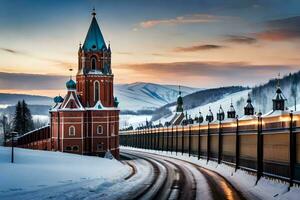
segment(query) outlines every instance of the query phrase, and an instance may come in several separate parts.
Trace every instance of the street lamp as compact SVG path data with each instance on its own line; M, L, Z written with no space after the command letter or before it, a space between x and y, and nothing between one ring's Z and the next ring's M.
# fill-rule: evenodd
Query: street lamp
M15 136L17 136L18 133L16 132L11 132L11 145L12 149L11 150L11 163L14 163L14 150ZM17 142L17 139L16 140Z

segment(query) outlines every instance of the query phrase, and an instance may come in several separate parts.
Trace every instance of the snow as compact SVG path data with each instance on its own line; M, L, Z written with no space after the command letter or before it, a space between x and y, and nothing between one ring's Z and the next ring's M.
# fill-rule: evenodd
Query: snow
M12 106L8 104L0 104L0 109L4 109L8 107L8 106Z
M177 155L173 152L174 153L164 151L139 149L135 148L127 147L121 147L121 152L123 148L124 149L134 150L147 152L179 159L193 163L210 170L216 172L222 176L232 184L236 188L241 192L249 199L274 199L275 196L278 199L294 200L299 199L300 192L300 188L296 186L292 187L288 190L289 185L285 182L275 179L268 178L262 177L256 185L256 176L246 171L239 169L235 172L235 168L225 164L219 164L214 161L209 161L208 163L206 159L202 159L198 160L198 158L193 156L189 157L185 152L184 154L178 153Z
M112 184L114 181L122 179L130 173L130 168L122 163L114 159L113 160L102 158L89 156L85 156L65 153L33 150L25 149L15 148L15 163L10 163L11 148L7 147L0 147L0 167L1 171L0 176L0 199L7 199L18 198L21 194L22 200L24 195L31 199L33 191L38 191L42 196L51 193L51 188L63 188L67 188L73 185L79 187L87 184L91 184L95 187L99 187L99 185Z
M119 105L122 110L128 110L132 111L143 110L153 110L162 106L168 103L173 102L177 100L178 92L178 86L170 85L163 85L148 83L136 82L138 83L115 85L115 96L118 97L120 103ZM181 87L182 95L186 95L197 91L201 89L186 87Z
M241 116L244 109L238 108L237 103L241 98L247 98L248 93L252 90L248 89L250 90L246 90L230 94L223 98L218 100L218 101L213 102L200 106L196 107L192 109L185 110L184 112L187 112L187 114L194 118L194 117L199 115L200 110L205 120L205 116L209 113L209 108L211 108L211 110L214 115L214 119L216 120L216 114L218 111L221 105L225 112L225 114L230 107L231 102L232 102L238 115ZM154 124L158 124L159 120L164 124L164 123L168 121L168 122L172 119L173 115L169 115L171 116L165 117L155 121ZM175 112L176 106L173 106L169 108L172 112ZM241 106L244 107L244 104Z
M146 122L146 118L149 122L150 121L152 116L150 115L120 115L120 128L124 128L132 125L135 128L139 126L139 124L145 124Z

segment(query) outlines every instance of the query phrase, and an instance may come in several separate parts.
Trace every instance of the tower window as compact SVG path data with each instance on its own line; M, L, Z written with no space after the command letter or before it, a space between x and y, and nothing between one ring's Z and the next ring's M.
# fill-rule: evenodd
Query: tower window
M96 103L99 99L100 89L100 83L97 81L95 81L94 84L94 100Z
M102 134L103 133L103 129L102 125L98 125L97 128L97 134Z
M75 127L74 126L70 126L69 129L69 136L75 136Z
M96 59L94 56L91 60L91 64L92 66L91 65L92 70L96 70Z

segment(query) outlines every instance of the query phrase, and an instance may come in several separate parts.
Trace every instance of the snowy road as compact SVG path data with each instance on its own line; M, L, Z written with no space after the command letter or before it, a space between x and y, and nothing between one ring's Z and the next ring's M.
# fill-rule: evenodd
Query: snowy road
M121 162L94 157L82 156L53 152L18 149L18 157L17 161L13 166L4 159L2 161L2 169L7 169L6 175L14 166L14 175L17 169L25 173L20 173L14 177L14 182L9 180L13 178L13 176L0 176L1 181L5 180L0 191L0 199L19 200L31 200L54 199L71 200L84 199L118 200L137 199L157 199L161 200L168 199L182 199L186 200L193 199L243 199L245 198L223 178L216 173L184 160L142 151L122 148L121 153L122 158ZM66 171L58 167L61 162L68 166ZM35 183L39 185L43 183L49 183L40 187L33 187ZM8 148L2 148L2 154L8 153ZM26 185L32 185L32 189L27 189ZM90 169L85 174L83 169ZM97 176L90 176L93 174L97 174ZM82 177L78 180L74 178Z
M222 177L215 173L194 164L173 158L153 154L144 152L126 150L122 150L122 155L129 156L129 155L136 159L145 160L152 164L152 168L158 167L161 171L154 170L152 171L156 177L154 182L147 184L147 189L143 191L144 195L134 195L125 197L128 199L182 199L186 200L191 199L245 199L238 191L234 188ZM138 189L141 186L135 185ZM160 188L156 187L161 184Z

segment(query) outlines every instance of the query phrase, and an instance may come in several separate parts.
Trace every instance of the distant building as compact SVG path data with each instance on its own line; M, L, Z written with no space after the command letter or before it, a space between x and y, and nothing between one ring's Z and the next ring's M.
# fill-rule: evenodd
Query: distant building
M90 26L83 45L79 47L78 54L78 69L76 77L76 83L72 78L66 83L67 93L65 97L58 96L54 98L55 104L50 111L51 120L50 123L51 149L66 152L91 155L98 155L102 156L109 150L115 157L119 157L119 137L118 133L119 127L119 117L118 100L114 97L113 88L113 82L114 76L111 67L111 53L110 44L106 44L96 19L96 13L93 12Z

